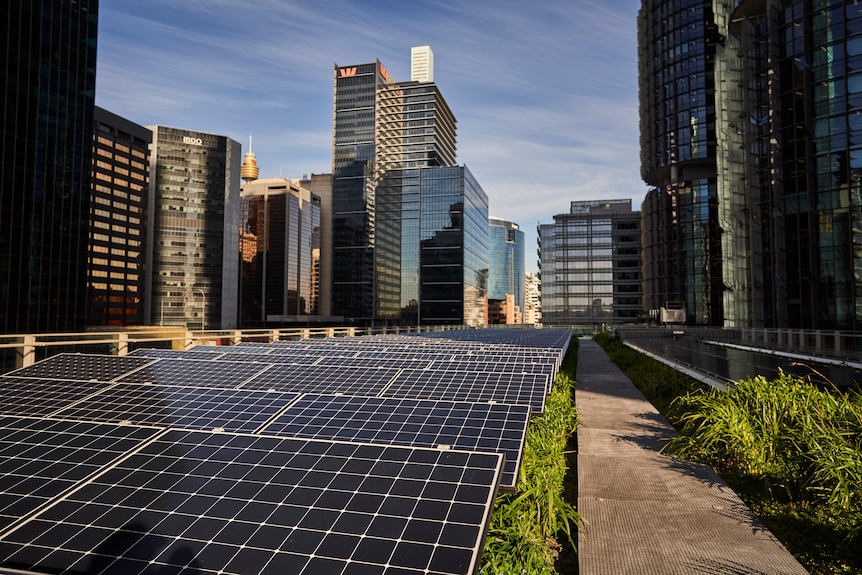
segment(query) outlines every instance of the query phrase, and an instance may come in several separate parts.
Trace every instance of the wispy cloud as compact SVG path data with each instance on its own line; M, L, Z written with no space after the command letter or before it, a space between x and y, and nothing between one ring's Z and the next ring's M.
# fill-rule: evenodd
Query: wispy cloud
M381 60L397 80L409 80L409 47L430 44L435 54L435 78L459 122L459 161L468 165L489 195L492 214L518 222L529 233L537 221L550 222L554 214L567 211L571 200L632 196L637 207L645 190L639 176L637 141L637 85L636 20L639 0L539 0L525 4L519 0L418 0L414 1L302 0L148 0L115 0L101 4L97 104L141 124L163 124L227 135L246 145L251 132L263 176L291 176L330 170L333 66Z

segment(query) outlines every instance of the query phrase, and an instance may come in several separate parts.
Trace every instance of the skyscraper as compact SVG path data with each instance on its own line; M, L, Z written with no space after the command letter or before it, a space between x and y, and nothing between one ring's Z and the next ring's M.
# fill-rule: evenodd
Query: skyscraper
M47 331L79 331L85 327L87 246L98 11L98 0L67 2L44 0L12 0L4 9L3 90L0 102L3 162L0 166L0 298L0 333Z
M319 290L317 286L318 276L314 274L315 254L320 252L320 199L296 182L278 177L247 182L242 186L241 243L241 323L244 327L264 325L268 322L280 324L304 320L310 315L317 315L319 307L317 301Z
M393 81L382 64L378 61L373 63L342 67L334 66L334 103L332 193L333 253L332 314L363 321L372 321L375 317L375 304L376 188L383 171L377 162L377 108L378 88Z
M92 326L115 326L138 325L144 323L145 249L147 201L149 193L149 146L153 133L148 129L96 106L93 152L92 192L90 216L87 325Z
M151 216L148 220L147 243L147 301L151 323L162 325L180 325L195 329L220 329L236 327L237 322L239 279L240 180L240 144L227 137L162 126L152 126L153 138L151 157L150 198Z
M426 167L419 171L421 215L419 222L419 322L426 324L446 324L485 327L487 323L487 297L489 240L488 219L488 196L466 166Z
M333 313L362 321L411 322L415 320L415 303L418 299L419 258L420 180L419 170L424 167L451 166L456 162L456 121L437 86L430 82L394 82L379 61L378 63L335 68L335 104L333 173Z
M506 300L507 296L512 296L515 305L523 313L525 302L524 280L525 276L525 243L524 234L516 223L492 217L489 221L489 259L488 296L489 300Z

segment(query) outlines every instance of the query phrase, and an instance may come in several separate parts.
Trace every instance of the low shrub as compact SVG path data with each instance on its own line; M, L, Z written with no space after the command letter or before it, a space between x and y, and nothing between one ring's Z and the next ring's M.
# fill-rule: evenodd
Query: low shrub
M485 542L480 573L484 575L545 574L554 573L554 563L562 546L561 536L574 548L582 519L564 494L564 485L567 468L566 461L566 445L578 425L573 396L574 358L577 352L577 342L573 341L557 378L542 415L531 420L526 438L516 493L498 495Z

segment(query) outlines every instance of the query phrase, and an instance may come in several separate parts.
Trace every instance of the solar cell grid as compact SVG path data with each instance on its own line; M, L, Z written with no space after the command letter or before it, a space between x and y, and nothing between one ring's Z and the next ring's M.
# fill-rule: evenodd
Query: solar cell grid
M247 382L242 388L247 389L270 389L300 393L321 393L332 394L339 393L351 395L378 395L401 370L391 368L369 368L342 366L308 366L274 365L265 372Z
M112 381L125 374L153 362L153 359L143 357L73 354L58 354L27 367L16 370L5 375L13 377L29 377L43 379L54 379L84 381L96 380L105 381Z
M529 406L517 405L415 400L410 399L339 396L309 394L301 398L260 431L261 433L298 437L428 447L448 445L455 449L478 451L494 451L505 455L505 466L500 486L514 491L530 412Z
M0 532L98 471L105 465L111 463L156 434L160 430L130 426L119 426L94 423L4 416L0 418Z
M0 376L0 414L26 416L47 416L111 385L107 382L50 380L42 379Z
M117 379L121 383L149 383L159 385L198 385L210 387L235 388L269 368L270 364L235 362L223 362L164 358L155 360L148 365Z
M396 447L369 446L199 432L173 432L154 441L4 537L0 544L0 563L47 572L112 572L128 574L175 572L187 567L197 573L416 573L461 574L474 573L503 458L499 455Z
M542 374L525 374L474 372L441 371L432 370L403 370L381 395L388 397L453 401L464 401L482 403L494 401L500 403L529 405L533 412L538 414L543 412L548 385L548 377Z
M158 386L142 384L118 384L56 414L62 418L117 423L127 421L140 425L163 426L186 429L219 429L238 432L253 432L296 398L299 394L217 388L171 386Z

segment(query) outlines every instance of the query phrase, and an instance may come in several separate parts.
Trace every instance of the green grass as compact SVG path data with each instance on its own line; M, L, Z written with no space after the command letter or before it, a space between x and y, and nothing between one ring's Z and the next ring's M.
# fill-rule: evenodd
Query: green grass
M573 340L542 415L531 420L527 433L516 493L499 495L489 525L480 571L483 575L536 574L556 573L554 564L565 545L574 548L582 519L570 502L566 492L567 446L576 429L577 419L573 395L577 342Z
M774 380L759 377L740 382L727 392L712 389L686 377L606 336L596 338L612 359L679 431L679 436L668 443L667 452L711 465L782 542L813 575L862 573L862 395L817 388L800 379L783 374Z

